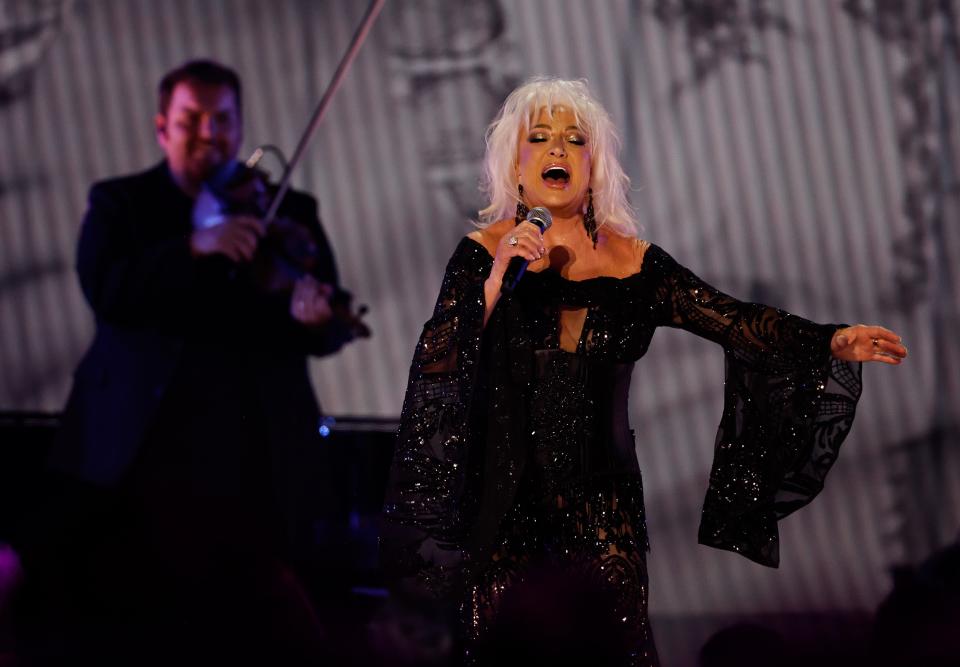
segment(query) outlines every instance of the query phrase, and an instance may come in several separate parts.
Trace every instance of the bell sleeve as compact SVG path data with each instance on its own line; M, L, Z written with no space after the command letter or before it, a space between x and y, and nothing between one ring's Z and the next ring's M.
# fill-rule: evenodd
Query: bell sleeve
M483 286L491 264L488 252L477 243L464 238L449 261L433 314L423 328L412 362L386 494L381 535L381 564L392 586L438 597L449 597L461 578L464 540L469 529L465 516L465 493L471 437L468 416L475 386L485 306Z
M861 364L834 359L829 346L834 333L842 324L818 324L769 306L739 301L715 289L660 251L661 279L658 285L662 324L687 330L722 345L725 353L724 407L715 443L715 452L698 535L702 544L739 553L756 562L775 568L779 563L778 521L807 504L819 493L851 427L861 390Z

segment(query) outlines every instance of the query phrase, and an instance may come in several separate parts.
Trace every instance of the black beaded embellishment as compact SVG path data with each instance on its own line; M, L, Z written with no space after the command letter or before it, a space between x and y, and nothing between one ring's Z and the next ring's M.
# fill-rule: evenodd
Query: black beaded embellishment
M583 220L585 229L593 244L594 249L596 249L598 234L597 229L597 225L593 203L593 199L592 188L588 188L588 204Z
M515 224L518 225L525 220L529 212L529 208L523 203L523 188L522 184L518 184L518 191L519 197L516 210L515 220Z

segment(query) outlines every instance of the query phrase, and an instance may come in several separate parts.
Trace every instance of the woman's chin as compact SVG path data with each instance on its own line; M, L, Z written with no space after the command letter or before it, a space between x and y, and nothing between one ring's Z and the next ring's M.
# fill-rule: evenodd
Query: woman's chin
M532 208L536 206L546 207L554 217L572 217L583 211L583 198L570 190L557 190L539 193L535 196L528 198L528 205Z

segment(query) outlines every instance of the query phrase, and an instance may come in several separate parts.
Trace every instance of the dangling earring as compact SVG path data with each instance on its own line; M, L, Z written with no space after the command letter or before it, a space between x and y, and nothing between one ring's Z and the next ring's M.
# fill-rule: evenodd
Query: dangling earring
M588 199L587 208L583 218L585 230L592 241L594 249L596 249L598 235L593 202L592 188L588 188Z
M518 189L519 197L516 210L515 220L515 224L518 225L525 220L529 210L527 206L523 202L523 185L518 183Z

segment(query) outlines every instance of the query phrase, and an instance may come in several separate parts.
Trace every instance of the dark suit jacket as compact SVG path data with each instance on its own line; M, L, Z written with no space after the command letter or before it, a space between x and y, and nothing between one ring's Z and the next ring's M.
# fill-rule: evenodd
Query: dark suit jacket
M306 356L332 354L350 337L345 328L334 323L319 332L302 326L288 315L289 294L263 296L245 280L237 278L237 267L222 257L193 258L189 246L193 202L174 183L165 162L142 173L98 183L92 187L78 246L77 267L82 289L96 316L96 334L91 347L78 367L51 460L53 468L95 484L111 485L120 481L131 466L165 399L179 374L187 373L185 347L200 346L215 351L221 339L239 354L222 358L243 361L243 374L251 374L249 404L258 406L278 470L294 469L297 452L315 439L319 412L307 374ZM314 273L319 280L337 285L337 274L332 254L318 219L316 200L302 193L289 192L279 213L306 226L317 240L321 259Z

